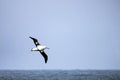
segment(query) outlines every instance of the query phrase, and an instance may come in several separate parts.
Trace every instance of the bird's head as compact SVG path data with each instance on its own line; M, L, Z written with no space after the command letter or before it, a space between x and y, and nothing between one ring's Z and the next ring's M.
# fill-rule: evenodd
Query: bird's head
M45 48L46 49L51 49L46 46L45 47Z
M47 47L46 47L46 49L51 49Z

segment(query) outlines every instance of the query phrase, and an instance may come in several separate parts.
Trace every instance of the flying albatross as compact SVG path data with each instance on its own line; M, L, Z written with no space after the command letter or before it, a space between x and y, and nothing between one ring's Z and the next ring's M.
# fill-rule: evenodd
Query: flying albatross
M46 63L47 63L48 57L44 51L46 49L50 49L46 46L42 45L39 44L38 40L32 37L28 37L32 39L36 47L31 49L31 51L39 51L44 58L45 62Z

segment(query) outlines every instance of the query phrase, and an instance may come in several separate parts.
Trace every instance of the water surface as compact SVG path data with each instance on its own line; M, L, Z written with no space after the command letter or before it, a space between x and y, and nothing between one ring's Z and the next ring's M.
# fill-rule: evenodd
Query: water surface
M0 80L120 80L120 70L0 70Z

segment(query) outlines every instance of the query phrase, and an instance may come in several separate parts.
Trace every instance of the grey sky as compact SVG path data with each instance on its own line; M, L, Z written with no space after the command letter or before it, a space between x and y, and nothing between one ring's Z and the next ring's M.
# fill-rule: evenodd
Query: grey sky
M118 0L0 0L0 69L120 69L120 1ZM37 38L41 44L46 45L50 48L49 50L45 50L49 57L48 63L44 65L44 60L42 56L37 52L30 52L31 48L35 47L35 46L31 39L29 39L29 35L30 36Z

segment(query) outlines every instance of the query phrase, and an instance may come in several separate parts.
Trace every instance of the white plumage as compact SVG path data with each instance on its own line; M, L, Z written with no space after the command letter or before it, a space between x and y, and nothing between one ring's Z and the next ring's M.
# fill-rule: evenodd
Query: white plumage
M38 47L32 48L32 51L39 51L40 50L41 51L45 49L49 49L47 46L41 45L36 46Z

